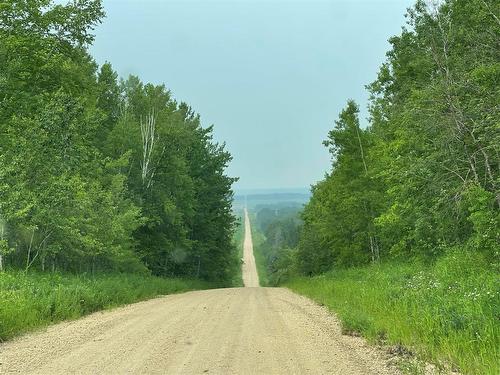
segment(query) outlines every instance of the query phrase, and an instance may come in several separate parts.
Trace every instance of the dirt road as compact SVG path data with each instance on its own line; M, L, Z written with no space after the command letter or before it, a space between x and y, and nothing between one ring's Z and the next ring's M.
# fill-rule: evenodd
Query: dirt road
M0 345L0 374L12 373L29 374L124 374L286 374L394 374L377 351L364 343L362 339L341 335L337 320L325 310L307 299L282 288L247 287L192 292L167 296L92 315L81 319L52 326L45 330ZM254 267L245 278L246 285L256 285L257 279ZM251 237L247 249L251 250Z
M244 286L247 287L259 287L259 280L257 272L256 267L255 259L253 251L253 245L251 231L251 226L247 209L245 208L244 212L245 224L245 230L243 256L242 274Z

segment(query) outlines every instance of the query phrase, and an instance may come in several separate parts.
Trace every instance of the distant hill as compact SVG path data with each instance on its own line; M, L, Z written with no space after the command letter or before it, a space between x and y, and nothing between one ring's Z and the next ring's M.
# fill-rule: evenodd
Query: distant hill
M233 202L233 207L236 209L240 209L246 205L249 208L254 208L260 205L267 205L271 204L275 205L292 206L296 206L300 207L308 202L311 194L308 188L299 188L295 189L257 189L237 190Z
M235 189L235 196L254 195L280 194L285 194L289 193L294 194L304 194L310 196L310 187L299 187L297 188L283 188L249 189Z

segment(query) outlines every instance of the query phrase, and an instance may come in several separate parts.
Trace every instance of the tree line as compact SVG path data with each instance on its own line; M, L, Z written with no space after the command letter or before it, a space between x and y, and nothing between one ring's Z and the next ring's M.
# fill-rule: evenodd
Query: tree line
M235 219L231 211L233 178L227 176L224 170L232 158L223 145L213 141L212 127L202 128L199 116L185 103L176 102L165 86L143 83L136 75L121 80L108 62L99 67L87 51L93 40L92 31L104 17L101 0L75 0L65 5L56 5L50 0L18 0L0 3L0 267L77 272L113 271L130 272L148 271L161 276L185 276L225 282L230 280L238 266L237 253L231 242Z
M336 264L355 265L391 258L417 258L432 259L450 250L479 252L498 264L500 252L500 126L500 41L499 2L484 0L447 0L436 6L420 0L408 13L408 25L401 34L390 39L392 47L379 71L378 78L367 88L371 94L369 128L360 129L358 105L350 100L324 142L332 156L332 169L325 179L314 186L312 199L303 212L304 225L297 254L298 269L305 274L322 272Z
M319 274L337 266L356 266L390 259L431 261L448 252L470 252L484 257L492 265L499 266L500 256L500 3L490 0L446 0L438 3L419 1L407 13L408 24L399 35L390 39L391 47L375 81L367 87L370 94L368 128L360 127L358 105L350 99L324 142L332 157L332 168L322 181L312 187L312 197L301 214L303 223L298 244L291 254L294 262L288 268L307 275Z

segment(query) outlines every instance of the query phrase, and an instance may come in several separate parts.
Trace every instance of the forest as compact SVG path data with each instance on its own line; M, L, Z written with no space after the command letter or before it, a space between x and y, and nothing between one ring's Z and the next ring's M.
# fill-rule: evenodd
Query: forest
M337 267L357 266L389 260L417 260L430 262L451 252L478 255L494 270L500 265L500 49L500 23L497 17L499 6L495 1L445 1L441 6L434 8L421 0L408 12L408 24L401 34L390 39L392 47L374 82L367 86L371 96L369 107L369 127L360 127L359 106L349 99L324 142L331 156L332 167L323 180L312 186L312 197L301 214L302 226L294 255L296 272L306 275L316 275Z
M109 62L99 66L87 51L93 40L93 30L105 17L99 0L80 0L61 5L48 0L0 2L0 269L81 274L93 274L101 272L139 273L167 277L184 277L228 283L238 271L239 261L232 239L236 219L232 213L232 184L237 180L226 175L225 169L232 158L223 145L213 141L213 127L203 127L199 116L188 104L176 101L166 86L144 83L136 75L120 79Z
M492 1L448 1L433 9L420 0L409 13L407 28L398 36L391 38L392 49L387 53L387 60L380 69L377 80L367 87L371 95L369 128L360 129L358 104L348 101L325 142L332 157L332 170L324 179L313 187L313 196L303 212L304 225L297 256L300 273L317 274L329 269L334 265L358 265L391 258L407 259L414 258L432 259L451 251L471 252L483 255L492 266L498 266L500 259L500 107L500 24L498 19L499 3Z

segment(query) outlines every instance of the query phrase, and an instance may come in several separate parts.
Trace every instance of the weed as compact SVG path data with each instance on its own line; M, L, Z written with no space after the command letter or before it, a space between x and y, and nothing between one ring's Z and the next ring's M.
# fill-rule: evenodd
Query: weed
M467 374L500 374L500 281L497 273L486 265L479 255L451 253L432 265L392 263L332 271L317 277L297 277L289 281L286 286L325 305L337 314L341 321L344 332L351 334L359 332L373 342L383 342L415 352L419 358L439 365L452 366Z
M105 275L97 275L93 277L86 275L75 275L38 273L4 272L0 274L0 342L24 332L59 321L76 318L100 310L147 299L155 296L175 293L197 289L206 289L213 285L200 281L177 279L168 279L156 277L127 274Z

